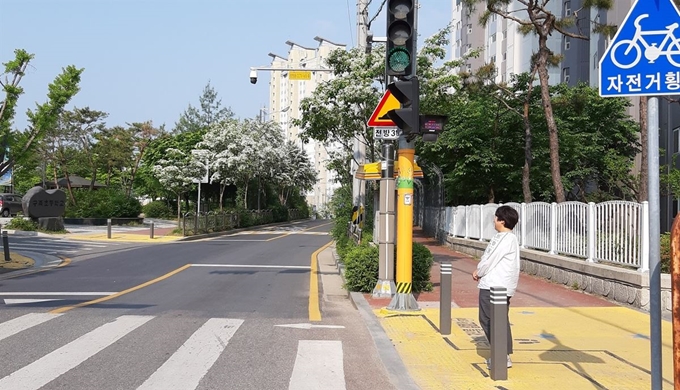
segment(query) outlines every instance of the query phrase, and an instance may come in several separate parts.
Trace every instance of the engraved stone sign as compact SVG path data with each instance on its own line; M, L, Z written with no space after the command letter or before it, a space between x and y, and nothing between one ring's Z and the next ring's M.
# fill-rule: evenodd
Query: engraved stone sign
M23 197L22 204L24 215L32 218L53 217L62 217L65 211L66 203L66 195L64 191L58 189L50 190L46 190L42 187L36 186L27 191L27 192Z

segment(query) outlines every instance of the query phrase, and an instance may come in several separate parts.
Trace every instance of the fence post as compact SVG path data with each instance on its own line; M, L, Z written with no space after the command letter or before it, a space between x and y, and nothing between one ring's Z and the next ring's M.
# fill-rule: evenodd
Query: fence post
M507 292L506 288L502 287L490 287L491 313L490 318L491 324L490 335L491 341L490 345L491 349L490 364L490 376L492 380L508 380L507 370L508 340Z
M451 334L451 299L452 301L451 293L452 285L451 287L452 279L452 267L451 263L442 263L440 266L440 311L439 326L441 335L447 335Z
M483 220L484 214L484 205L480 205L480 221L479 232L480 238L479 236L479 241L483 241L484 239L484 227L485 221Z
M111 239L111 218L107 219L107 239Z
M649 205L648 201L643 201L641 211L641 262L638 272L649 272L649 247L650 249L649 234L650 230Z
M526 210L527 206L525 202L521 203L520 212L520 230L521 228L520 237L520 248L526 248L526 237L527 235L526 230L527 222L526 224L526 219L527 211Z
M465 237L463 238L468 239L469 237L469 216L470 214L468 210L469 206L465 205L467 206L464 206L465 210Z
M594 262L596 243L595 220L595 202L588 202L587 215L587 257L586 262Z
M557 246L557 203L553 202L550 209L550 233L549 254L556 254L557 252L556 248Z
M7 262L11 261L10 254L9 244L8 239L8 234L6 230L2 230L2 235L4 254L4 258L6 262Z
M152 220L150 227L150 238L153 239L154 237L154 223Z

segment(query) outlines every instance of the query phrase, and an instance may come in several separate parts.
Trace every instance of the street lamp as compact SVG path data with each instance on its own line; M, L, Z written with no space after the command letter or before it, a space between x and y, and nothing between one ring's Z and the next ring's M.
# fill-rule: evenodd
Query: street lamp
M290 108L290 106L286 106L286 107L280 110L276 111L270 111L265 108L267 107L263 107L259 109L259 118L260 122L264 122L264 115L268 115L270 116L274 114L282 113L287 112Z

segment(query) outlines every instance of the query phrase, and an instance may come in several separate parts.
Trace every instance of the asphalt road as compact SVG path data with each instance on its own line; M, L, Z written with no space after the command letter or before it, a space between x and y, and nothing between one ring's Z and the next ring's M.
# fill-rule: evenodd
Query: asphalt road
M23 252L35 252L53 256L73 258L81 256L100 255L105 253L121 251L152 244L140 243L72 240L58 236L50 237L38 236L9 235L8 239L10 251ZM4 244L0 240L0 247L4 249Z
M0 281L0 389L288 389L367 389L391 387L366 327L348 299L321 300L321 322L311 322L314 291L310 276L314 254L331 241L329 221L317 220L196 241L150 245L83 258L61 268Z

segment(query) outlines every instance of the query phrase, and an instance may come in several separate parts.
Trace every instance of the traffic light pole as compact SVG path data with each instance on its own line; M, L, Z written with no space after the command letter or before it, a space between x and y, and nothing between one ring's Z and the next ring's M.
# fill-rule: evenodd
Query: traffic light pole
M410 311L420 310L412 292L412 252L414 188L413 179L415 146L414 141L407 141L406 137L402 135L399 140L399 149L398 164L399 172L397 180L397 246L396 293L388 307L389 310Z
M356 178L355 174L359 166L365 163L365 144L355 135L353 150L352 171L353 179L353 187L352 191L353 199L353 205L360 207L365 205L365 182ZM357 0L357 46L365 50L367 46L368 24L368 0ZM366 134L367 129L365 125L362 125L362 134Z
M379 233L379 272L377 284L373 291L373 297L378 298L391 298L396 290L394 278L395 211L394 164L394 145L387 143L382 145L383 160L381 163L381 169L382 173L380 183L379 220L373 229L378 229Z

